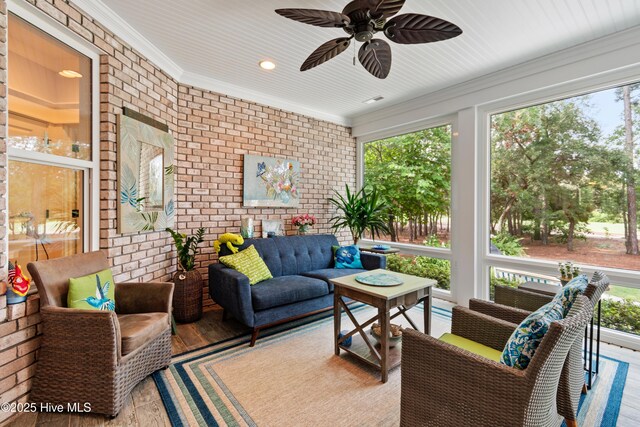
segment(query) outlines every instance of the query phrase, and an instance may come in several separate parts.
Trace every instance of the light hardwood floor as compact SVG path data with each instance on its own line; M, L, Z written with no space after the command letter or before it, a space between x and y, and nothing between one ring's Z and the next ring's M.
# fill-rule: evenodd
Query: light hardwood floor
M97 415L59 414L24 414L7 424L12 427L50 426L156 426L171 426L158 392L152 379L149 377L135 387L119 415L113 420ZM232 319L222 322L222 310L216 306L205 313L200 321L190 324L178 325L177 335L172 338L172 347L173 355L196 349L223 339L250 332L249 329ZM618 422L618 427L640 427L640 353L612 345L602 344L602 354L627 362L630 366ZM443 302L441 306L448 305Z

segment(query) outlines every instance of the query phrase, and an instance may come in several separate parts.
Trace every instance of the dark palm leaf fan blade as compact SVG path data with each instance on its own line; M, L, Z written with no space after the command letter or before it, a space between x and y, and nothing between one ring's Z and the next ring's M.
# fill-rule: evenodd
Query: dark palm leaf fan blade
M305 60L300 69L301 71L305 71L317 66L335 57L347 49L351 42L351 38L336 38L338 39L330 40L319 47Z
M410 13L396 16L390 20L385 24L384 31L385 35L393 42L404 44L411 44L435 42L449 39L462 34L462 31L457 25L442 19L425 15L415 14Z
M358 57L363 66L369 73L378 78L383 79L387 77L390 71L392 58L391 49L388 43L382 40L374 39L361 46Z
M284 17L300 22L321 27L344 27L350 23L350 18L347 16L337 12L311 9L278 9L274 11Z
M369 0L371 6L371 10L373 13L382 14L383 17L387 19L397 14L403 6L406 0Z

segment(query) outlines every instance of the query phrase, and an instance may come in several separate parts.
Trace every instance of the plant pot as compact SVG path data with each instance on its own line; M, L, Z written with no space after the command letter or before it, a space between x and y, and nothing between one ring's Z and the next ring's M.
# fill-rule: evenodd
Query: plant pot
M173 280L175 285L173 297L173 315L176 322L183 323L189 323L199 320L202 316L202 303L203 299L202 292L202 276L196 269L189 271L179 271L174 275Z
M10 288L8 288L6 292L6 303L9 305L18 304L26 301L27 299L27 295L21 296L17 294Z

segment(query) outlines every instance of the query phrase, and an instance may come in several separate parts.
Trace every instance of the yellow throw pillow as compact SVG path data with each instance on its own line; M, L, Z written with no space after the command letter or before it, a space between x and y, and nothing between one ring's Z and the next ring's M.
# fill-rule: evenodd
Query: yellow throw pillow
M115 287L111 270L107 269L100 272L77 278L69 278L69 289L67 297L67 306L70 308L93 310L106 310L115 311Z
M252 245L244 250L235 254L221 257L220 256L219 261L226 266L232 268L245 275L249 278L250 286L265 280L273 278L267 266L262 259L253 245Z

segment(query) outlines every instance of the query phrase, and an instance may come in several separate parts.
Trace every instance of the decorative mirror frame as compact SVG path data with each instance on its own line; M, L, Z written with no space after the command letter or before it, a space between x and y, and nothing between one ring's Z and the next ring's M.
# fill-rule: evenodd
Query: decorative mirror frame
M122 234L127 233L157 231L174 226L175 214L174 188L175 184L174 165L174 139L168 132L168 126L127 108L123 108L123 113L118 116L117 166L118 188L119 199L117 204L118 232ZM140 168L141 146L142 142L162 149L163 159L163 199L164 205L162 209L144 209L144 198L140 198Z

